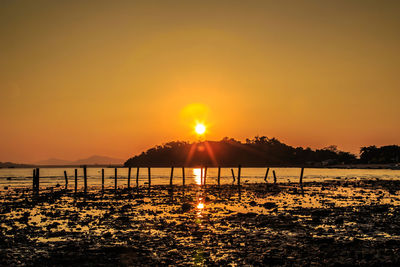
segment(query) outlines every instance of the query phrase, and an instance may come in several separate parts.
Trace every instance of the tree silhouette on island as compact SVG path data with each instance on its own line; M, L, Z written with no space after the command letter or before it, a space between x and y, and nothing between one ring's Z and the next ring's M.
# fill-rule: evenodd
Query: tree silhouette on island
M140 154L129 159L125 162L124 166L137 167L144 167L151 166L158 167L181 166L189 167L208 166L234 167L240 165L248 167L258 167L270 165L279 166L294 166L305 165L318 166L334 164L349 164L356 163L357 159L355 155L348 152L339 151L336 146L330 146L322 149L312 150L311 148L293 147L285 144L274 138L269 138L265 136L257 136L252 139L247 139L244 143L235 139L226 137L219 141L206 141L190 143L183 141L175 141L156 146Z

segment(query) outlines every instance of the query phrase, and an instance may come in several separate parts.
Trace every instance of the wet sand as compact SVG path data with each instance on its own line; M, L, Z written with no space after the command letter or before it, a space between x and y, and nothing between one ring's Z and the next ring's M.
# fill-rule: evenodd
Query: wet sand
M43 190L38 197L33 197L32 193L19 190L0 192L0 265L72 265L95 266L170 265L285 265L387 265L400 265L400 181L367 180L359 181L331 180L333 181L304 183L304 193L297 184L244 184L239 199L237 186L223 185L220 191L215 185L202 188L196 185L187 186L183 195L182 187L175 187L173 193L168 186L153 186L149 195L146 187L141 187L139 193L134 190L107 190L103 195L97 188L92 188L86 197L80 192L76 197L72 192Z

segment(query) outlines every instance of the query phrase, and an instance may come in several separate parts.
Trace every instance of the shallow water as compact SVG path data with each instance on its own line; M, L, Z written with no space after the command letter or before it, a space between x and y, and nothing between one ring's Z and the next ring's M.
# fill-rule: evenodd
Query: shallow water
M336 179L352 179L350 180L365 179L400 180L400 170L374 169L338 169L316 168L306 168L304 172L303 182L320 181ZM33 169L27 168L4 168L0 170L0 190L16 188L32 187L32 175ZM58 185L64 186L65 182L64 175L64 171L67 171L70 189L74 183L74 168L40 168L40 187L50 187ZM272 171L275 170L278 183L294 182L298 182L300 173L300 168L270 168L268 179L271 183L273 179ZM267 168L242 168L241 173L241 183L256 183L263 182ZM151 168L151 185L168 185L171 172L171 168ZM88 182L89 187L97 187L101 185L101 168L87 168ZM199 184L200 180L201 170L194 168L185 168L185 172L186 184ZM114 168L104 168L105 172L105 187L108 188L114 187L114 182L115 172ZM127 186L128 168L118 168L118 187L123 188ZM231 168L221 168L221 184L228 184L232 183ZM208 168L207 173L207 184L217 184L218 168ZM144 185L148 180L147 168L140 168L139 173L139 185ZM174 184L182 185L182 168L174 168ZM78 167L78 188L83 187L83 169ZM136 168L132 168L131 177L131 186L136 185ZM237 168L233 168L235 175L237 177Z

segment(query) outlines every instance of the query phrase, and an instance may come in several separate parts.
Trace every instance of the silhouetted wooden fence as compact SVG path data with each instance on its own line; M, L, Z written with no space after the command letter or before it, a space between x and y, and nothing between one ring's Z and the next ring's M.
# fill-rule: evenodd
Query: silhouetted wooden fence
M32 182L32 190L34 194L38 194L40 187L40 169L38 168L33 169ZM208 167L203 167L205 168L201 168L200 179L200 186L206 187L207 171ZM238 165L237 176L237 185L239 196L239 200L241 197L241 172L242 166ZM86 194L88 190L87 177L87 167L83 166L84 193ZM117 192L118 188L118 168L115 168L114 177L114 191ZM170 178L170 183L169 183L171 192L173 192L174 186L173 182L174 174L174 167L171 167ZM301 168L299 179L299 184L303 193L303 184L304 168ZM148 167L148 192L150 195L151 189L151 167ZM74 192L77 193L78 189L78 169L75 169L75 175ZM220 190L221 181L220 183L221 175L221 167L218 167L217 180L217 186ZM131 166L128 169L127 185L127 189L131 189L130 185L131 177ZM136 178L136 188L139 192L139 167L137 167ZM102 169L101 174L101 189L104 193L104 169ZM67 171L64 171L65 185L65 190L68 190L68 178ZM185 186L185 167L182 167L182 183L183 189ZM231 168L231 173L233 180L233 185L235 184L236 180L234 169ZM265 175L264 180L268 185L268 175L270 168L267 168ZM275 170L272 170L274 180L273 181L274 184L277 184L277 178Z

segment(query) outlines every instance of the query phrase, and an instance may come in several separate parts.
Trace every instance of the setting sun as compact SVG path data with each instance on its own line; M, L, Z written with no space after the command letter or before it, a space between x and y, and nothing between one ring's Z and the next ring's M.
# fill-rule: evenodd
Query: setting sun
M204 134L206 130L206 126L204 124L198 123L195 127L195 132L200 135Z

